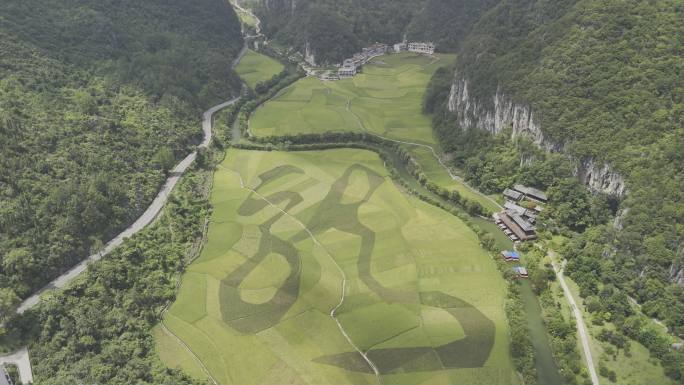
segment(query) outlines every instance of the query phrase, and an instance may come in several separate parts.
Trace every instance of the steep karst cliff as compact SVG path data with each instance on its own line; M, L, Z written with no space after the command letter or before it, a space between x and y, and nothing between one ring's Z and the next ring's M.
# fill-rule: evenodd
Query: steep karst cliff
M494 135L501 133L505 128L510 127L513 138L520 137L525 137L542 149L548 152L564 152L564 143L554 140L545 134L530 105L522 103L516 103L503 92L499 86L490 101L480 101L469 95L468 80L456 74L449 96L448 110L456 114L459 129L478 128L484 130ZM608 164L599 162L590 157L573 160L575 164L574 174L593 191L607 194L622 198L626 191L624 178Z
M488 191L496 191L513 178L527 178L544 189L552 184L549 174L566 172L593 191L613 195L612 210L621 214L616 221L585 222L564 252L569 261L568 272L578 281L585 295L597 294L606 282L615 285L642 303L646 314L662 320L679 334L684 334L683 260L681 246L684 241L684 84L684 23L684 7L675 0L640 2L580 0L502 0L483 15L461 42L457 64L430 95L443 95L443 111L436 115L437 132L464 172ZM508 141L507 148L495 135L486 140L470 132L498 134L510 132L510 137L527 139L536 150L549 155L548 159L535 158L546 165L534 166L535 155L519 141ZM572 219L577 212L577 200L562 203ZM558 159L571 160L568 168L555 170ZM559 197L572 196L573 191L558 191L560 184L554 187ZM498 179L493 183L486 179L495 174ZM511 159L511 154L518 154L519 160Z

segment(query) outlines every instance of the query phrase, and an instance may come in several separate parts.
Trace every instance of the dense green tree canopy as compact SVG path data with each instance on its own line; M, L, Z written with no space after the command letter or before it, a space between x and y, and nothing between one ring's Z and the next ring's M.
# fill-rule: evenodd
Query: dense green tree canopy
M127 226L149 204L172 164L186 155L201 137L200 116L202 109L230 97L239 89L239 81L230 69L230 63L242 46L238 19L228 4L218 0L183 1L175 0L116 1L112 0L72 1L7 0L0 4L0 214L0 284L6 304L14 294L23 297L98 248L118 231Z
M256 11L262 20L265 34L281 42L294 47L303 52L307 43L316 56L316 60L321 63L336 63L358 51L364 46L375 42L394 43L402 40L407 26L416 12L420 9L423 0L379 0L375 1L357 0L278 0L265 0L258 4Z
M497 192L516 181L548 189L551 205L544 215L548 230L580 232L565 251L570 262L569 273L579 281L585 295L597 295L605 283L613 283L616 291L640 301L647 315L661 319L677 334L684 335L684 290L676 283L684 268L682 249L684 238L684 41L684 5L676 0L632 1L560 0L502 0L483 15L463 41L454 73L458 79L468 78L470 101L493 109L493 97L498 89L516 103L529 105L547 138L558 144L562 154L546 154L519 140L510 140L510 131L494 137L478 130L463 130L443 105L435 108L435 127L444 147L454 154L454 162L466 172L467 179L487 192ZM572 174L579 161L590 159L609 165L625 179L628 193L619 200L582 191ZM646 346L661 357L674 378L681 379L684 373L662 349L662 343L646 342ZM446 81L435 81L427 95L445 94L453 79ZM650 342L648 334L625 333L635 338ZM614 315L631 316L627 311L606 312ZM618 216L612 221L606 221L611 212ZM616 302L628 303L616 294ZM621 318L614 321L623 326Z

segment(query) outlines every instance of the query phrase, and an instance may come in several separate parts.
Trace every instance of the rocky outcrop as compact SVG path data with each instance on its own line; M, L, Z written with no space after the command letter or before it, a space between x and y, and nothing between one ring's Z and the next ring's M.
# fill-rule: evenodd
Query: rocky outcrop
M670 268L670 281L677 284L682 287L684 287L684 266L678 266L673 264Z
M463 128L478 128L483 129L493 134L498 134L504 129L508 127L512 128L512 137L524 136L528 138L541 148L547 151L558 151L562 150L562 144L552 142L546 138L530 107L526 105L515 103L498 88L490 104L475 99L470 96L468 80L461 78L452 84L449 102L449 110L457 113L459 126Z
M459 126L464 129L477 128L485 130L493 134L497 134L510 127L512 137L526 137L546 152L563 152L565 144L554 140L545 135L533 110L529 105L522 103L516 103L499 88L491 100L478 100L472 97L469 91L469 81L457 74L451 88L448 104L449 111L456 113ZM575 160L575 175L593 191L623 197L626 191L624 179L607 164L597 162L591 158Z
M578 162L575 171L575 175L586 185L593 191L597 191L606 193L620 197L624 196L626 191L624 179L607 164L594 162L594 159L589 158Z
M311 48L309 43L308 40L305 44L305 49L304 58L305 62L314 67L316 66L316 61L315 54Z

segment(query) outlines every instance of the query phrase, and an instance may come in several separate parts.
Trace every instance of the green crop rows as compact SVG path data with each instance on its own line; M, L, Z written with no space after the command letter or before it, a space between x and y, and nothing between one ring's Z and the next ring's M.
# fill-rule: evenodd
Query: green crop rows
M215 176L212 200L214 209L205 249L184 275L178 298L165 317L165 325L190 348L220 384L260 385L277 384L378 384L378 379L365 359L354 347L361 349L381 374L383 384L517 384L508 351L508 334L503 307L506 287L490 257L480 248L476 235L456 217L401 192L391 180L377 155L368 151L347 149L290 153L231 150ZM197 374L198 370L182 349L171 349L161 356L167 364ZM330 314L334 314L353 345L348 341Z

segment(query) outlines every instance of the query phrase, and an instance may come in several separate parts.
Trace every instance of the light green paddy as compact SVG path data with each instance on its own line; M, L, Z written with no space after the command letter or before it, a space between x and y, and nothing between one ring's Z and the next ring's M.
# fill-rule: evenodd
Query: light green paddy
M237 73L250 88L254 89L257 83L269 80L275 75L279 74L284 68L283 64L270 57L254 51L249 50L243 57L238 65L235 69Z
M381 374L383 384L493 384L518 384L509 355L509 333L504 312L505 284L489 255L480 248L476 235L459 219L400 191L392 181L377 154L363 150L344 149L306 152L265 152L232 150L216 172L211 199L213 210L206 247L184 275L178 297L165 318L165 324L197 355L217 382L224 385L314 384L319 385L378 384L378 378L356 347L365 353ZM168 366L186 369L201 378L201 372L183 349L169 349L161 357ZM166 346L171 342L168 338L160 339Z

